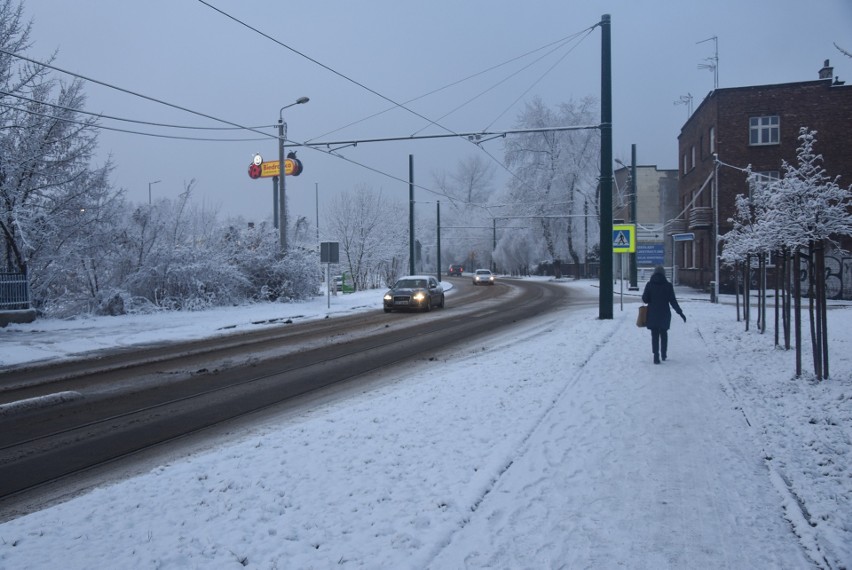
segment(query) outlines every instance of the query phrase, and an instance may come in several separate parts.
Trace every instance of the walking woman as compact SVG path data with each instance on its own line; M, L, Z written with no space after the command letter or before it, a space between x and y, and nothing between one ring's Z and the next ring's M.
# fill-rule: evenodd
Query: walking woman
M675 297L673 286L666 278L663 266L657 266L643 291L642 300L648 305L646 326L651 332L653 359L654 364L659 364L667 359L668 337L668 332L671 322L671 313L670 306L686 323L686 318Z

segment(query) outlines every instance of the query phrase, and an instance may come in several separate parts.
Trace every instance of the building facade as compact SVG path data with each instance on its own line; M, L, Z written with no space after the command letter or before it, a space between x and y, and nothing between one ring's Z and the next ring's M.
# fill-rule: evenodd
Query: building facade
M678 279L681 283L699 288L708 288L714 279L716 266L715 235L722 236L732 228L729 219L735 215L735 196L749 193L744 169L750 165L753 171L774 179L782 175L782 160L795 165L799 131L802 126L817 131L816 151L824 156L823 166L831 177L840 176L840 185L852 185L852 88L832 77L833 71L826 59L818 80L783 84L716 89L707 96L684 125L679 136L678 216L666 230L673 243ZM720 267L720 289L733 289L733 277L730 271Z
M678 214L678 170L662 170L652 165L636 165L636 236L637 248L636 259L638 269L651 269L657 265L671 265L671 245L667 237L666 224ZM628 223L633 222L630 207L632 188L630 167L624 166L614 171L615 190L613 194L613 218Z

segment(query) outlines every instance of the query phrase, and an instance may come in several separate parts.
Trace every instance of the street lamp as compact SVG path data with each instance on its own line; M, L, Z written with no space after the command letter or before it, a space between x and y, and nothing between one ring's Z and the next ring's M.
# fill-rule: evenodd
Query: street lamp
M283 252L287 252L287 226L285 196L285 157L284 150L287 126L283 119L283 110L299 104L304 104L309 101L309 97L300 97L296 101L281 108L279 112L279 119L278 123L279 131L278 135L279 149L279 198L278 202L279 212L279 227L280 247Z
M159 183L162 181L160 180L155 180L157 181L152 181L148 183L149 189L149 207L152 203L152 199L151 186L154 184Z

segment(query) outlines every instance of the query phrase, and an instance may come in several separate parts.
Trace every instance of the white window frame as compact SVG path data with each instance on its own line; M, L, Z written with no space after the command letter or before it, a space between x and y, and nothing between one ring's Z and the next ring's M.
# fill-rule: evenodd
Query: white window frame
M710 151L711 155L716 153L715 129L715 126L711 126L709 132Z
M763 115L750 117L749 122L749 146L759 146L776 145L780 143L780 115Z

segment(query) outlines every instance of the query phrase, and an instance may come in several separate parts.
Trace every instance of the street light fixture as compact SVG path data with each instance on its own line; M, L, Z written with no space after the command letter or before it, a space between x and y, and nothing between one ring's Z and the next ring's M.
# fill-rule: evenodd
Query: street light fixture
M148 183L149 189L149 207L152 203L152 199L151 186L154 184L159 183L162 181L160 180L155 180L157 181L152 181Z
M287 128L287 126L283 119L283 110L299 104L304 104L308 102L310 98L304 96L299 98L294 102L284 106L280 109L278 125L279 129L278 137L279 149L279 198L278 202L279 212L279 231L280 245L282 252L287 252L287 229L286 208L285 199L286 195L285 188L285 156L284 152Z

